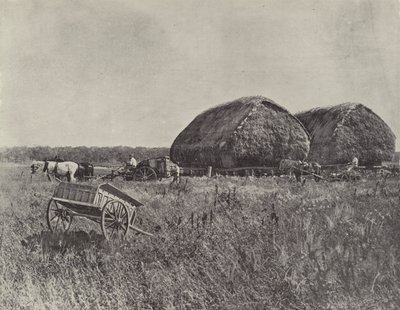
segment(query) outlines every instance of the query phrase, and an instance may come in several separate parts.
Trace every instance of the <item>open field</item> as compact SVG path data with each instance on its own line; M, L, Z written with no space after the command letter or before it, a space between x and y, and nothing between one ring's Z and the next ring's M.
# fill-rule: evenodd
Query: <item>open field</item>
M63 236L48 233L45 217L47 203L56 185L36 175L31 182L28 167L4 165L0 168L0 309L281 309L400 309L400 179L371 179L352 182L332 183L308 181L302 186L283 179L222 177L217 179L197 178L183 178L180 184L170 185L168 180L155 183L118 182L114 184L146 205L139 210L138 226L156 235L152 237L137 235L131 230L125 243L109 244L103 240L99 225L80 219L73 222L71 231Z

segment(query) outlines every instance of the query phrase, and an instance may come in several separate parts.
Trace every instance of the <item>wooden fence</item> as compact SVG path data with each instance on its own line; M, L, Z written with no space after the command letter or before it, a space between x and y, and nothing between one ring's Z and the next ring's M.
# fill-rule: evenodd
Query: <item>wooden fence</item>
M267 175L271 176L278 172L278 167L266 167L256 166L248 167L226 168L213 168L210 166L205 168L203 167L180 167L181 175L186 176L206 176L210 177L215 175L234 176L267 176Z

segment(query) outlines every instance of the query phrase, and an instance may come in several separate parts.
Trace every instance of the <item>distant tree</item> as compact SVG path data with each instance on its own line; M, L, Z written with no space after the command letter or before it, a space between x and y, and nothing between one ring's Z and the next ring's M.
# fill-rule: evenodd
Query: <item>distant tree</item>
M169 148L162 147L158 148L136 147L135 148L127 146L103 147L88 147L84 146L72 147L69 146L63 147L38 146L32 147L21 146L17 147L4 148L0 149L0 161L19 162L25 162L33 160L53 159L56 155L62 159L78 162L90 162L98 164L121 164L127 161L130 154L134 154L135 158L139 161L150 158L165 156L169 155Z

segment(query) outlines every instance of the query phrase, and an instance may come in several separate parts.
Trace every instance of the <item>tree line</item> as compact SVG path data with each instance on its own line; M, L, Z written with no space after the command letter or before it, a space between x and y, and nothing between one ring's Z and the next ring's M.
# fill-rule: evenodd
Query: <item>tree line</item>
M169 148L163 147L155 147L151 148L145 147L132 147L126 146L104 147L89 147L83 146L73 147L69 146L63 147L35 146L35 147L20 146L16 147L0 148L0 161L7 162L25 163L34 160L54 159L56 156L64 160L79 162L88 162L100 164L120 164L127 161L130 154L134 155L138 162L145 159L170 155L169 154Z

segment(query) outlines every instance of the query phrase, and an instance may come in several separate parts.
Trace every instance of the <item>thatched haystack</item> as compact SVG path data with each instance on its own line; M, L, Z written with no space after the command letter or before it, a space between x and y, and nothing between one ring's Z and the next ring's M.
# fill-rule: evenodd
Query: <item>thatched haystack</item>
M355 155L358 158L361 165L375 165L393 158L395 147L395 135L389 127L381 118L368 108L361 104L355 103L345 103L336 106L325 108L318 108L296 114L297 118L301 121L308 131L311 137L311 146L308 159L323 164L341 164L350 162Z
M300 121L285 109L265 97L259 96L255 97L244 97L212 108L200 114L180 133L171 146L170 154L172 160L182 166L195 167L203 167L212 166L216 168L223 168L257 166L277 166L280 160L284 158L293 159L303 159L307 156L309 149L309 136Z

